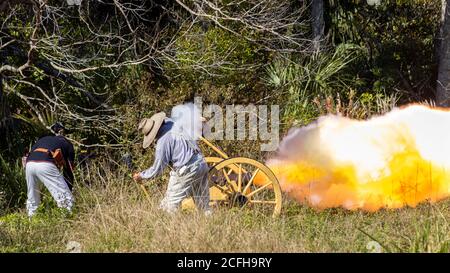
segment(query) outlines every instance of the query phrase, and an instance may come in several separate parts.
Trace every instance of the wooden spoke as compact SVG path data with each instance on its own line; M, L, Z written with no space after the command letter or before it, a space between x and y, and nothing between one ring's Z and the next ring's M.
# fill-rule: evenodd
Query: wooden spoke
M242 189L242 164L239 164L238 173L238 183L237 190L239 193Z
M252 192L246 195L246 197L250 198L250 197L259 192L263 190L272 184L272 182L270 182L266 184Z
M227 182L230 186L234 193L235 191L236 193L236 191L233 184L230 179L226 171L224 170L226 169L222 169L222 170Z
M249 181L242 192L244 195L253 183L254 178L255 178L258 173L260 169L258 169L260 168L256 169Z

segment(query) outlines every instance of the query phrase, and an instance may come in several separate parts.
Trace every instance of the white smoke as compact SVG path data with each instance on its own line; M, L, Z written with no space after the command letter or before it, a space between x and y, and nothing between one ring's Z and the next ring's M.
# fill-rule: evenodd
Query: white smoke
M373 211L383 208L398 208L406 205L415 206L420 202L427 200L434 202L450 196L450 142L446 141L450 136L450 111L421 105L409 105L367 120L355 120L335 115L324 116L308 126L292 129L280 144L278 154L267 161L267 165L273 170L278 179L283 190L300 202L319 208L342 207L349 209L362 209Z
M175 133L182 134L192 140L197 140L201 137L202 133L202 118L201 111L195 104L191 103L187 103L182 105L178 105L173 108L171 112L171 118L174 122L172 130Z

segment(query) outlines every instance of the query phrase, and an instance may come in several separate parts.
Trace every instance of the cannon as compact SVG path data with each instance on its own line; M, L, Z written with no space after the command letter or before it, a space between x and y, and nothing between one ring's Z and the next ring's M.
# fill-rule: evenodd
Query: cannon
M270 214L275 217L281 213L282 197L280 185L274 173L264 164L253 159L244 157L230 157L219 148L205 138L202 137L199 139L219 156L214 156L204 157L210 168L208 176L210 196L210 203L211 207L241 208L257 209L264 213ZM193 209L195 205L192 198L188 198L183 201L182 206L183 209Z

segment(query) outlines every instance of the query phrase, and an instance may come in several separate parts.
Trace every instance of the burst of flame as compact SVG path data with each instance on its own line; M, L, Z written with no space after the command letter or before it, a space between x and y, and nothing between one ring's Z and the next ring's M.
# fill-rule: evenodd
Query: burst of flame
M342 207L349 209L361 209L373 211L383 208L397 208L405 206L414 206L423 201L437 201L450 196L450 112L442 109L431 108L420 105L411 105L400 109L396 109L384 115L364 121L358 121L334 115L324 116L308 126L291 130L281 143L278 154L267 162L279 180L282 189L297 200L317 208Z

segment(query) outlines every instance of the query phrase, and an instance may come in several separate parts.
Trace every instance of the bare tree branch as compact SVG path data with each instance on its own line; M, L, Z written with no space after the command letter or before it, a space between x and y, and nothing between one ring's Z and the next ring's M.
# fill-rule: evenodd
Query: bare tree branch
M237 64L228 60L236 48L231 46L212 61L206 55L186 63L184 59L190 52L180 52L179 42L188 37L197 26L206 23L268 51L287 52L301 52L309 49L311 41L303 31L307 12L306 1L274 0L243 0L239 1L179 0L173 1L135 0L101 0L81 1L80 6L70 6L64 1L30 0L3 0L0 4L0 54L10 58L1 58L0 72L7 90L21 99L38 116L41 123L46 123L39 111L50 108L58 117L76 124L76 130L89 131L93 127L116 141L120 140L124 118L118 110L111 106L115 95L111 90L100 89L93 82L101 80L109 81L128 68L138 66L163 71L170 63L174 69L192 69L213 77L219 77L218 69L244 71L258 66L256 59L254 63ZM104 143L99 145L112 146Z

